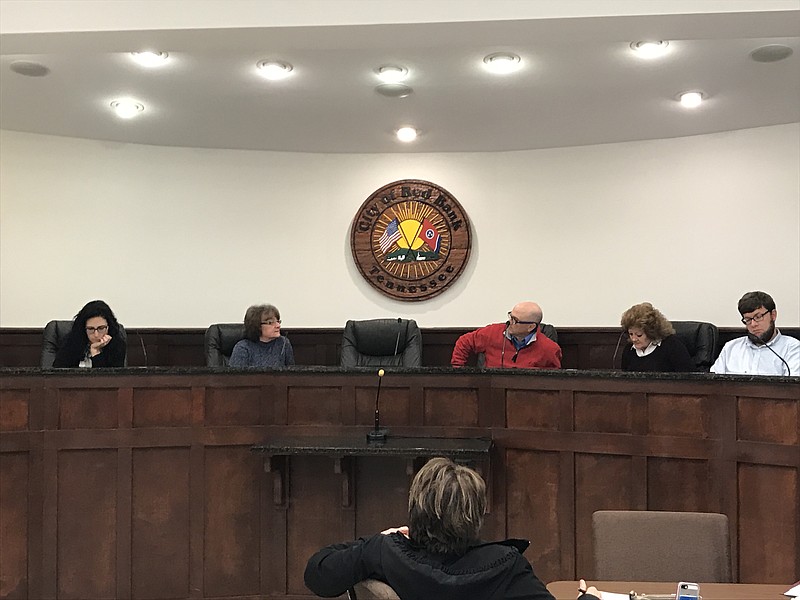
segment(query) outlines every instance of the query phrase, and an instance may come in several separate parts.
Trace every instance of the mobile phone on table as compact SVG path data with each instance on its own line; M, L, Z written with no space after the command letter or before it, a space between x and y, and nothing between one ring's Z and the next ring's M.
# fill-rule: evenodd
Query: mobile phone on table
M700 596L699 590L699 586L697 583L687 582L679 582L677 587L676 600L699 600Z

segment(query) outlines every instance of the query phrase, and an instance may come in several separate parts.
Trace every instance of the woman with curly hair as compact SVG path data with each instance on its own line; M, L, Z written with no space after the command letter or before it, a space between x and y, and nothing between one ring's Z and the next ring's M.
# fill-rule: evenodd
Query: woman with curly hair
M126 344L120 333L120 326L111 308L103 300L93 300L85 305L75 317L71 330L63 346L58 350L52 367L61 368L86 367L90 368L105 367L125 367Z
M695 367L685 346L674 334L674 328L664 315L649 302L645 302L633 306L622 314L621 325L627 333L632 346L622 354L622 369L628 371L657 371L661 372L692 371Z

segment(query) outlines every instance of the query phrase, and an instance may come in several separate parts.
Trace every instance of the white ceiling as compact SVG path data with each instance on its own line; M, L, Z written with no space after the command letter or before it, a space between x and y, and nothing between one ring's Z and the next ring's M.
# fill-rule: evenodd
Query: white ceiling
M0 125L3 129L133 143L176 146L335 153L493 151L545 148L693 135L800 121L800 10L764 12L529 19L502 21L119 31L4 33L0 36ZM375 67L396 63L408 67L412 96L394 100L375 93ZM520 54L525 68L511 76L492 76L481 67L484 55L501 50ZM279 82L268 82L256 74L256 61L276 57L294 64L294 76ZM645 39L668 39L671 52L660 60L642 61L629 50L630 42ZM147 71L131 62L126 52L150 48L169 52L171 60L162 68ZM147 107L140 117L124 122L113 115L108 104L122 95L135 98ZM778 63L756 63L748 55L758 46L777 43L791 47L795 53ZM32 60L46 65L52 71L45 77L25 77L8 69L15 60ZM679 91L702 89L709 98L698 110L686 111L674 100ZM412 145L395 141L393 131L401 125L416 125L422 134Z

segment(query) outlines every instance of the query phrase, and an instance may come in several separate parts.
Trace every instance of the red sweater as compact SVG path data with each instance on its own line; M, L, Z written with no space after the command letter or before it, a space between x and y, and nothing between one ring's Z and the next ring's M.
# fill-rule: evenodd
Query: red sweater
M484 352L485 358L485 368L535 368L556 369L561 368L561 361L562 353L559 345L548 338L542 332L537 332L536 339L529 345L517 351L512 341L505 338L504 333L506 327L505 323L495 323L463 335L456 341L451 360L453 366L464 366L471 355Z

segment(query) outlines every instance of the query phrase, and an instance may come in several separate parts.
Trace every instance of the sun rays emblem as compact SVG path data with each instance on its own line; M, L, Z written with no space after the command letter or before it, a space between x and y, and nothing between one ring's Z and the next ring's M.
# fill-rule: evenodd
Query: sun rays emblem
M386 295L403 300L420 300L430 298L444 291L460 274L468 258L470 247L470 233L468 219L459 203L444 189L429 182L417 180L403 180L385 186L374 193L365 201L353 222L351 234L351 246L356 263L365 279Z

